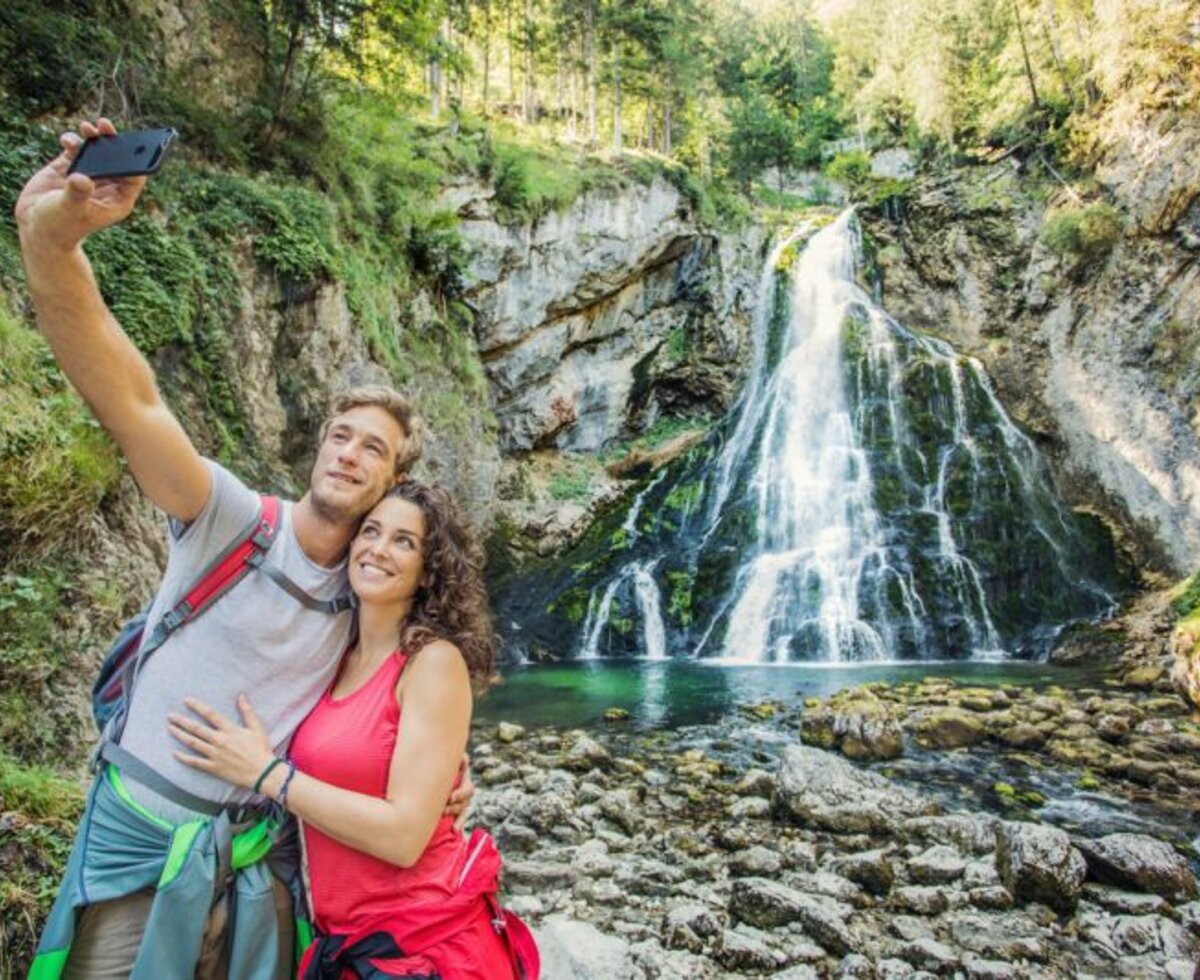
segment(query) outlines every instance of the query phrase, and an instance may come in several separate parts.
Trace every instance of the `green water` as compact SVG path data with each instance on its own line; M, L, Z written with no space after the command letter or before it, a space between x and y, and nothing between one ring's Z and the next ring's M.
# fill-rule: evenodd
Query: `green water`
M523 724L586 728L604 725L603 712L615 706L630 712L630 725L643 729L672 728L718 721L742 705L774 698L793 705L810 696L827 696L844 688L877 681L893 683L916 682L927 676L945 677L967 684L1062 686L1071 689L1102 686L1100 670L1015 661L752 665L724 666L694 661L593 661L511 667L503 672L503 681L478 703L475 716L479 722L511 721Z

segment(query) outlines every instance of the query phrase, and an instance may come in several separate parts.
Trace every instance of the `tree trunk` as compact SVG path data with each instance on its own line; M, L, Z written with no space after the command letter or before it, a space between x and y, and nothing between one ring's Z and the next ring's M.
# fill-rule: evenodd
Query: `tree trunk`
M664 108L663 143L663 155L669 157L673 154L673 140L672 136L673 114L672 98L669 94Z
M569 74L568 78L569 92L569 112L567 124L567 138L575 141L578 137L577 121L578 117L578 58L574 46L571 44L571 57L569 61Z
M489 99L490 66L491 6L490 0L482 0L484 18L482 59L483 63L482 90L482 114L486 117L488 113Z
M535 68L536 64L535 51L535 24L533 19L532 0L525 0L525 15L524 104L524 118L527 123L533 123L537 121L537 104Z
M1028 50L1023 23L1020 12L1019 0L1012 0L1012 7L1015 17L1024 65L1026 75L1034 108L1040 112L1042 107L1038 93L1034 74Z
M613 86L613 141L612 145L614 154L621 154L623 146L621 93L620 82L620 64L619 45L615 39L612 46Z
M512 18L512 8L515 0L508 0L506 7L506 30L508 61L509 87L508 101L511 106L516 100L514 38Z
M1044 26L1057 72L1061 80L1065 94L1074 101L1075 94L1075 87L1068 70L1062 50L1061 41L1059 35L1055 5L1055 0L1043 0L1042 7Z
M587 0L585 15L587 74L587 102L588 120L587 141L590 148L597 144L598 137L597 114L597 67L595 25L596 0Z

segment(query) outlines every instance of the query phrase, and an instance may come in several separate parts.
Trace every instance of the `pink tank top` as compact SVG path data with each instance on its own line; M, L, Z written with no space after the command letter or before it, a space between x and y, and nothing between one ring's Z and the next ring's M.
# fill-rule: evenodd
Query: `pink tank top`
M441 900L454 893L466 859L467 840L452 828L453 817L442 817L421 857L411 868L401 868L340 843L306 824L304 834L315 923L324 933L351 934L366 931L392 918L406 906ZM292 741L291 755L300 771L332 785L385 799L390 765L397 736L400 711L394 691L407 657L399 651L392 654L363 686L344 698L334 699L328 690L298 729Z

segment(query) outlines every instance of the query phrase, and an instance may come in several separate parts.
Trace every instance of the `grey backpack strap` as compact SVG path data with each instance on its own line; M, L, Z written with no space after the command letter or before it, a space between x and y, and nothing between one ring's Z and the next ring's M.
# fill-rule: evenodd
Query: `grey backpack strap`
M267 560L264 552L256 552L246 562L267 576L280 588L307 608L316 611L332 614L337 614L356 607L357 601L353 593L347 592L329 600L322 600L313 596L292 580L279 568Z

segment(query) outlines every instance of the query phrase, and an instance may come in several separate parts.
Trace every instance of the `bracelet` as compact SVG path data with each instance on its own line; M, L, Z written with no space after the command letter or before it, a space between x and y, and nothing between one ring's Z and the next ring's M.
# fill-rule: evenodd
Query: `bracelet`
M283 763L285 760L275 755L266 765L256 780L251 791L256 794L260 793L263 783L276 766Z
M287 810L287 795L290 784L296 773L296 765L292 760L287 759L288 772L276 797L277 802L282 809Z

